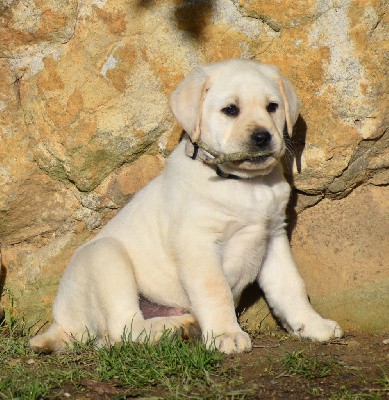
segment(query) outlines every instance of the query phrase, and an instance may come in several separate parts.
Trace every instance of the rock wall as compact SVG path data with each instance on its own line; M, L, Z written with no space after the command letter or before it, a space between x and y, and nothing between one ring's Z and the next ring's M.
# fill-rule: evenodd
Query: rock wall
M293 137L296 152L293 173L288 173L295 189L291 203L292 247L314 305L329 317L336 318L348 329L382 330L389 328L389 195L388 115L386 109L388 102L388 34L385 0L298 0L272 3L255 0L173 1L151 0L2 0L0 6L0 226L1 287L5 284L2 302L6 309L12 296L15 310L33 321L47 318L60 276L73 250L100 228L140 188L160 172L167 156L178 140L180 132L168 108L167 98L179 81L196 65L234 57L253 58L278 65L294 84L304 103ZM255 325L263 306L257 304L247 312L249 322Z

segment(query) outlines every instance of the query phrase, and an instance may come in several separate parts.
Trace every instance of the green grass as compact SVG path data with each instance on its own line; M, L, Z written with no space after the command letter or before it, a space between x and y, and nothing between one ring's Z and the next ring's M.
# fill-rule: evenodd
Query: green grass
M91 339L87 344L77 343L74 349L61 354L45 355L38 355L29 348L28 341L32 331L36 331L38 327L27 327L23 318L17 318L9 310L0 328L0 399L15 400L27 400L49 399L61 397L68 391L74 399L86 392L93 398L93 388L107 390L110 398L126 398L144 396L155 396L166 399L244 399L247 390L240 390L241 382L234 377L239 374L235 368L222 366L223 355L219 352L207 350L201 341L184 341L176 335L164 335L156 345L135 343L124 339L122 343L97 349Z
M211 383L209 372L218 368L223 357L221 353L206 350L203 344L198 341L192 343L186 342L176 335L169 337L165 335L157 344L146 343L140 344L125 340L119 345L98 349L99 362L98 367L99 379L104 380L116 379L122 385L127 385L133 387L141 387L158 384L167 380L183 385L189 383L193 384L198 383Z
M385 371L383 369L382 371L382 376L379 380L379 382L382 386L385 391L389 392L389 377Z
M29 399L27 400L43 399L52 389L60 386L65 382L71 382L89 374L79 367L80 363L76 361L77 357L77 353L69 355L58 355L50 357L44 356L40 357L29 348L28 343L28 339L33 328L26 325L23 318L18 319L12 312L12 307L10 312L6 312L4 320L0 326L0 399Z
M310 379L321 378L328 376L339 370L339 364L335 360L318 355L312 356L305 354L304 351L295 351L293 352L289 352L284 355L281 360L286 375L298 375L302 377Z
M307 393L316 398L324 398L332 400L383 400L389 389L388 375L383 371L369 379L370 384L344 386L340 375L345 366L328 355L312 353L309 349L300 350L304 343L296 342L295 351L279 353L278 347L266 346L256 353L255 361L251 355L225 357L219 352L207 350L201 341L184 341L178 336L165 335L157 344L129 342L124 336L122 343L97 349L92 338L86 343L75 343L75 348L62 354L38 355L28 347L28 338L39 329L39 325L28 326L23 318L14 315L12 299L9 300L10 307L0 328L0 400L38 400L65 398L78 399L92 398L127 399L132 398L163 399L233 399L256 398L257 387L273 392L277 387L274 382L282 383L281 392L290 386L300 389L303 396ZM279 336L277 343L285 341L284 336ZM330 388L326 388L327 382L332 382Z
M387 395L389 391L389 378L387 374L382 370L382 376L376 381L381 387L381 389L373 391L366 393L352 393L349 389L345 389L338 393L333 393L329 399L330 400L383 400L384 393Z
M378 393L352 393L350 390L346 389L338 393L333 393L329 398L329 400L383 400L382 394Z

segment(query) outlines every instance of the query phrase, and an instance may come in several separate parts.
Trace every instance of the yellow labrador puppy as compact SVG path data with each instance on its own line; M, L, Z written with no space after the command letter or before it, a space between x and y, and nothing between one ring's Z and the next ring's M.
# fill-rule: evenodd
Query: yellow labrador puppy
M95 238L77 250L62 278L53 309L53 323L46 332L31 339L31 347L38 351L59 351L74 339L83 340L86 331L97 338L99 344L119 342L125 332L131 340L158 339L166 329L171 331L186 328L197 320L206 344L225 353L237 353L251 350L251 340L237 322L235 308L245 287L256 280L262 289L269 305L286 330L299 337L322 341L341 336L343 332L336 322L323 318L313 310L308 300L304 284L296 268L285 231L285 209L291 189L283 176L279 161L285 150L283 131L290 133L299 113L299 100L290 82L273 66L249 60L236 59L197 68L182 82L171 96L170 103L175 116L187 134L168 159L165 170L136 195L101 231ZM156 306L147 309L148 302Z

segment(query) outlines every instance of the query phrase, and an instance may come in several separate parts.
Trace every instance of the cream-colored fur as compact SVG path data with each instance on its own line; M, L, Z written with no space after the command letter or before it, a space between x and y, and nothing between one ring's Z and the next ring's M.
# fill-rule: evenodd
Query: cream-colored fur
M285 230L285 208L288 201L290 189L283 176L279 161L285 150L283 131L288 117L293 125L299 113L299 101L291 84L275 67L249 60L231 60L195 69L178 87L169 101L175 116L192 140L199 138L214 148L225 153L252 151L251 133L256 129L266 129L271 135L272 155L263 160L230 162L219 166L223 173L238 176L243 179L230 179L218 176L214 167L188 157L185 151L188 137L184 138L168 159L165 170L136 195L101 231L96 237L75 252L62 278L53 309L53 324L46 332L31 339L31 346L38 351L60 350L74 338L81 340L88 334L96 337L101 344L120 341L125 330L132 340L143 340L147 335L157 341L164 329L176 330L198 321L206 344L226 353L249 351L251 347L250 337L239 326L234 311L244 287L256 280L265 294L268 304L287 330L297 336L323 341L342 336L342 331L336 322L322 318L310 307L303 282L294 264ZM161 305L185 308L189 313L182 316L144 319L139 307L139 295ZM220 111L231 103L239 106L239 115L232 117ZM270 101L279 106L273 113L266 110Z

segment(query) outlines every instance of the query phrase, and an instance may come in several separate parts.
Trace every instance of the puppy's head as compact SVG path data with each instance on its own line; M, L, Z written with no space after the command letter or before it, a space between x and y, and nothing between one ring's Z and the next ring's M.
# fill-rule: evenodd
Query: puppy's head
M229 162L218 166L223 172L247 178L268 174L278 162L285 150L283 135L285 128L290 133L299 113L300 103L294 88L288 80L282 76L276 67L250 60L234 59L197 68L183 81L179 85L170 98L170 104L175 117L194 142L200 139L216 150L225 153L255 153L263 151L270 155Z

